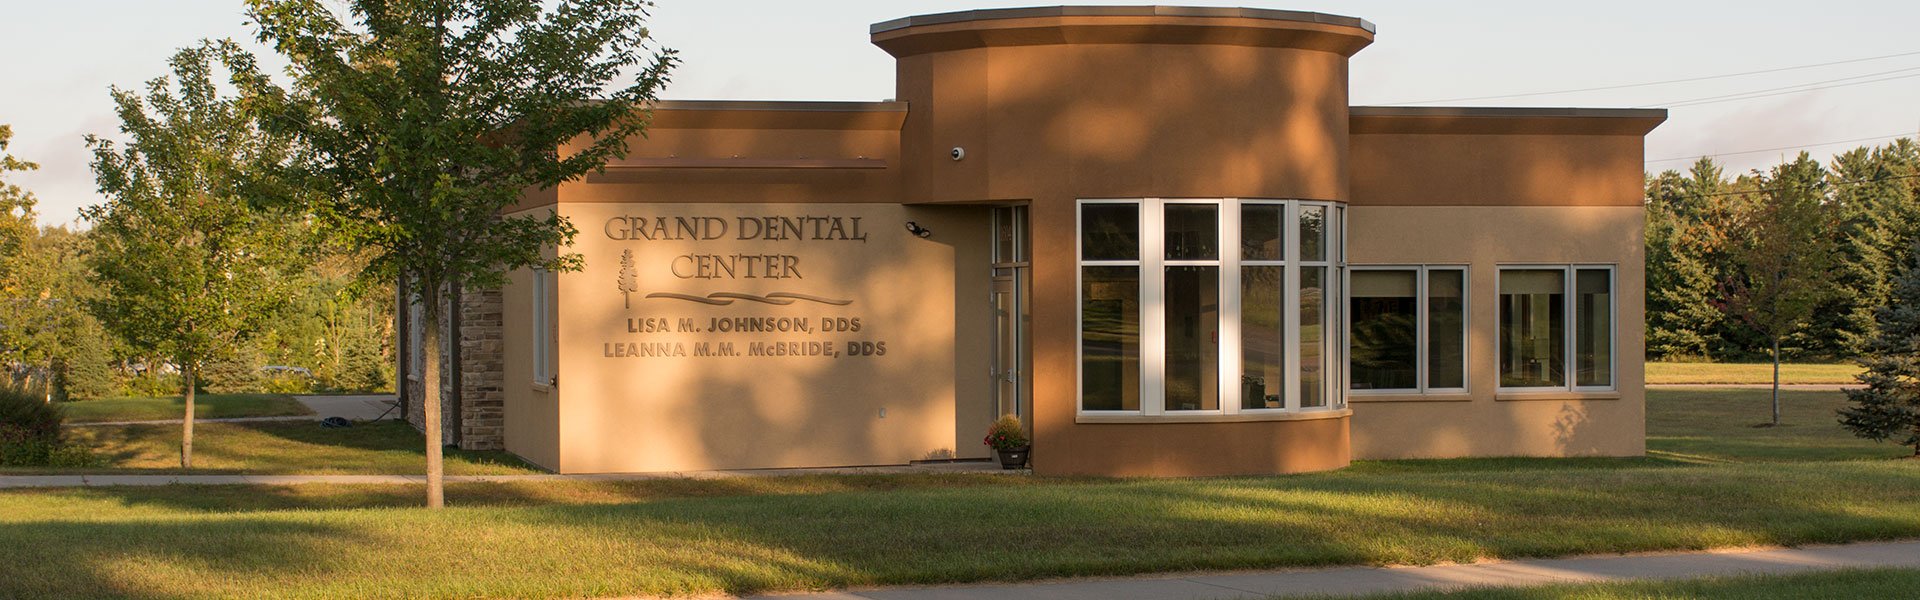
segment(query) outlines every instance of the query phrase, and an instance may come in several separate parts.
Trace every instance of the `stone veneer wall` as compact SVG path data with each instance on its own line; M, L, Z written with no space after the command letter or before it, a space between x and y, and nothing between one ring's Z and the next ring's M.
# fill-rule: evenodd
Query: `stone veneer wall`
M503 393L504 363L502 341L502 293L497 290L464 290L459 299L460 329L457 342L450 336L443 336L445 343L460 343L461 355L459 369L461 375L459 415L454 414L452 375L454 367L446 353L442 353L442 379L441 383L444 433L449 441L458 440L459 448L467 450L495 450L504 448L504 397ZM422 387L416 372L408 379L408 421L417 429L424 428L422 404ZM447 316L443 315L440 324L444 331Z
M460 427L459 446L466 450L504 450L504 352L502 336L503 295L499 289L469 289L462 295L460 344L461 352L461 411L458 421Z

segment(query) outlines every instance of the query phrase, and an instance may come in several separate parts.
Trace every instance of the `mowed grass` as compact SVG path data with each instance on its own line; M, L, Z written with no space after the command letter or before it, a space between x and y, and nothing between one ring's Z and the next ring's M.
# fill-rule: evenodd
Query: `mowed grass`
M553 598L733 594L875 585L1027 580L1040 578L1347 564L1419 564L1596 553L1827 543L1920 537L1920 461L1887 459L1905 453L1893 445L1854 445L1830 420L1839 392L1794 394L1788 428L1744 429L1764 416L1765 391L1747 390L1720 396L1661 391L1649 401L1653 457L1621 459L1500 459L1364 462L1339 472L1279 477L1161 480L1060 479L992 473L892 476L820 476L703 480L525 482L451 485L448 511L419 511L420 486L189 486L0 491L0 543L12 560L0 561L0 597ZM1754 446L1785 441L1787 450L1760 452Z
M195 424L194 474L416 474L424 472L424 443L419 433L406 424L395 420L358 424L352 428L329 429L309 420L280 422L207 423ZM99 468L84 469L0 468L0 474L51 473L93 473L148 474L187 473L179 468L181 429L177 423L71 427L64 432L70 442L89 448L103 463ZM506 452L473 452L449 450L446 455L448 473L461 475L538 473Z
M1693 600L1851 600L1909 598L1920 594L1920 570L1876 569L1785 575L1765 575L1705 578L1671 581L1634 581L1497 589L1475 589L1445 592L1408 593L1368 596L1365 600L1650 600L1654 599Z
M1920 537L1920 463L1911 460L1685 466L1639 465L1610 469L1333 473L1286 477L1193 480L1059 481L1005 475L624 482L514 483L452 486L449 511L413 510L420 487L308 486L293 488L107 488L0 492L0 541L13 559L1 564L0 596L15 598L265 596L295 598L534 598L733 593L893 584L920 584L1338 564L1412 564L1580 554Z
M1648 393L1648 448L1650 457L1696 462L1816 461L1895 458L1914 454L1909 448L1861 439L1844 430L1837 421L1836 411L1847 404L1844 391L1781 391L1782 425L1778 427L1756 427L1771 422L1770 390L1688 389L1684 390L1653 390Z
M61 403L69 423L87 423L156 420L179 420L185 415L183 396L163 397L104 399ZM199 419L313 415L313 411L290 396L278 394L196 394L195 413Z
M1647 362L1645 375L1647 384L1771 384L1773 364L1769 363L1701 363L1679 362ZM1781 364L1781 384L1857 384L1855 376L1863 371L1858 364Z

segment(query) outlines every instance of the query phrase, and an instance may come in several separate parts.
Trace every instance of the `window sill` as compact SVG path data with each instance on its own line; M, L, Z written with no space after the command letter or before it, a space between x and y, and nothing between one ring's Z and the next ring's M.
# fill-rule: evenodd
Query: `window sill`
M1110 415L1081 413L1076 415L1075 423L1084 424L1159 424L1182 423L1226 423L1317 420L1349 417L1352 413L1351 409L1317 410L1298 412L1254 412L1229 415L1223 414L1171 415L1166 414L1154 416L1131 414L1118 414Z
M1514 390L1496 392L1495 400L1500 401L1594 401L1619 400L1622 396L1618 391L1579 391L1557 390L1524 391Z
M1453 392L1443 393L1420 393L1416 392L1396 393L1372 393L1366 394L1351 392L1348 395L1348 403L1365 403L1369 402L1388 403L1415 402L1471 402L1474 396L1470 393Z
M533 391L545 393L551 393L557 388L553 383L547 382L539 382L537 381L530 384Z

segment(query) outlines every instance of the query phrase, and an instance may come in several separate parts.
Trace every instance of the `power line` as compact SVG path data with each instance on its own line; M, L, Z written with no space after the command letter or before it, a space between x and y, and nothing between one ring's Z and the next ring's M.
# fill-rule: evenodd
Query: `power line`
M1920 77L1920 73L1879 78L1862 81L1853 80L1914 71L1920 71L1920 66L1902 69L1829 80L1715 96L1680 100L1639 106L1638 108L1660 107L1673 108L1753 99L1858 85L1916 77Z
M1812 64L1717 75L1694 77L1650 82L1572 89L1486 96L1468 97L1387 103L1383 106L1395 106L1530 97L1584 92L1613 90L1664 85L1731 78L1864 62L1919 55L1920 51L1902 53Z
M1873 137L1781 147L1715 153L1690 156L1656 159L1644 161L1645 164L1649 164L1685 160L1697 160L1701 158L1729 156L1789 150L1795 150L1847 143L1854 143L1915 136L1913 133L1901 133Z

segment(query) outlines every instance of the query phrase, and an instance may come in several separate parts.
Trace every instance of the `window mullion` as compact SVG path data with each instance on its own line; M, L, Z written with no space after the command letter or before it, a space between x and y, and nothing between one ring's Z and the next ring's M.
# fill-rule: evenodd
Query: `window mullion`
M1287 202L1282 227L1287 243L1283 245L1283 256L1285 261L1284 276L1282 281L1284 336L1282 353L1285 365L1284 406L1286 410L1297 411L1301 404L1301 388L1302 382L1300 348L1300 334L1303 326L1300 319L1300 261L1301 231L1299 227L1299 206L1297 202Z
M1141 263L1140 269L1143 342L1141 412L1146 415L1160 415L1164 413L1166 353L1164 291L1165 269L1164 243L1165 239L1163 203L1160 199L1145 199L1140 203Z
M1430 389L1429 356L1428 350L1430 330L1429 297L1430 292L1428 271L1423 265L1414 268L1416 283L1415 297L1416 327L1416 351L1415 355L1416 369L1416 390L1421 393L1426 393Z
M1565 387L1569 392L1577 387L1577 360L1576 356L1577 344L1577 328L1578 318L1576 311L1578 304L1576 300L1577 285L1575 279L1578 271L1576 267L1570 265L1564 268L1563 285L1563 300L1565 304L1563 311L1563 339L1564 349L1563 374Z
M1242 350L1240 249L1241 241L1241 214L1237 199L1222 199L1220 211L1219 273L1221 290L1220 331L1218 348L1219 404L1223 414L1237 414L1242 406L1243 380Z

